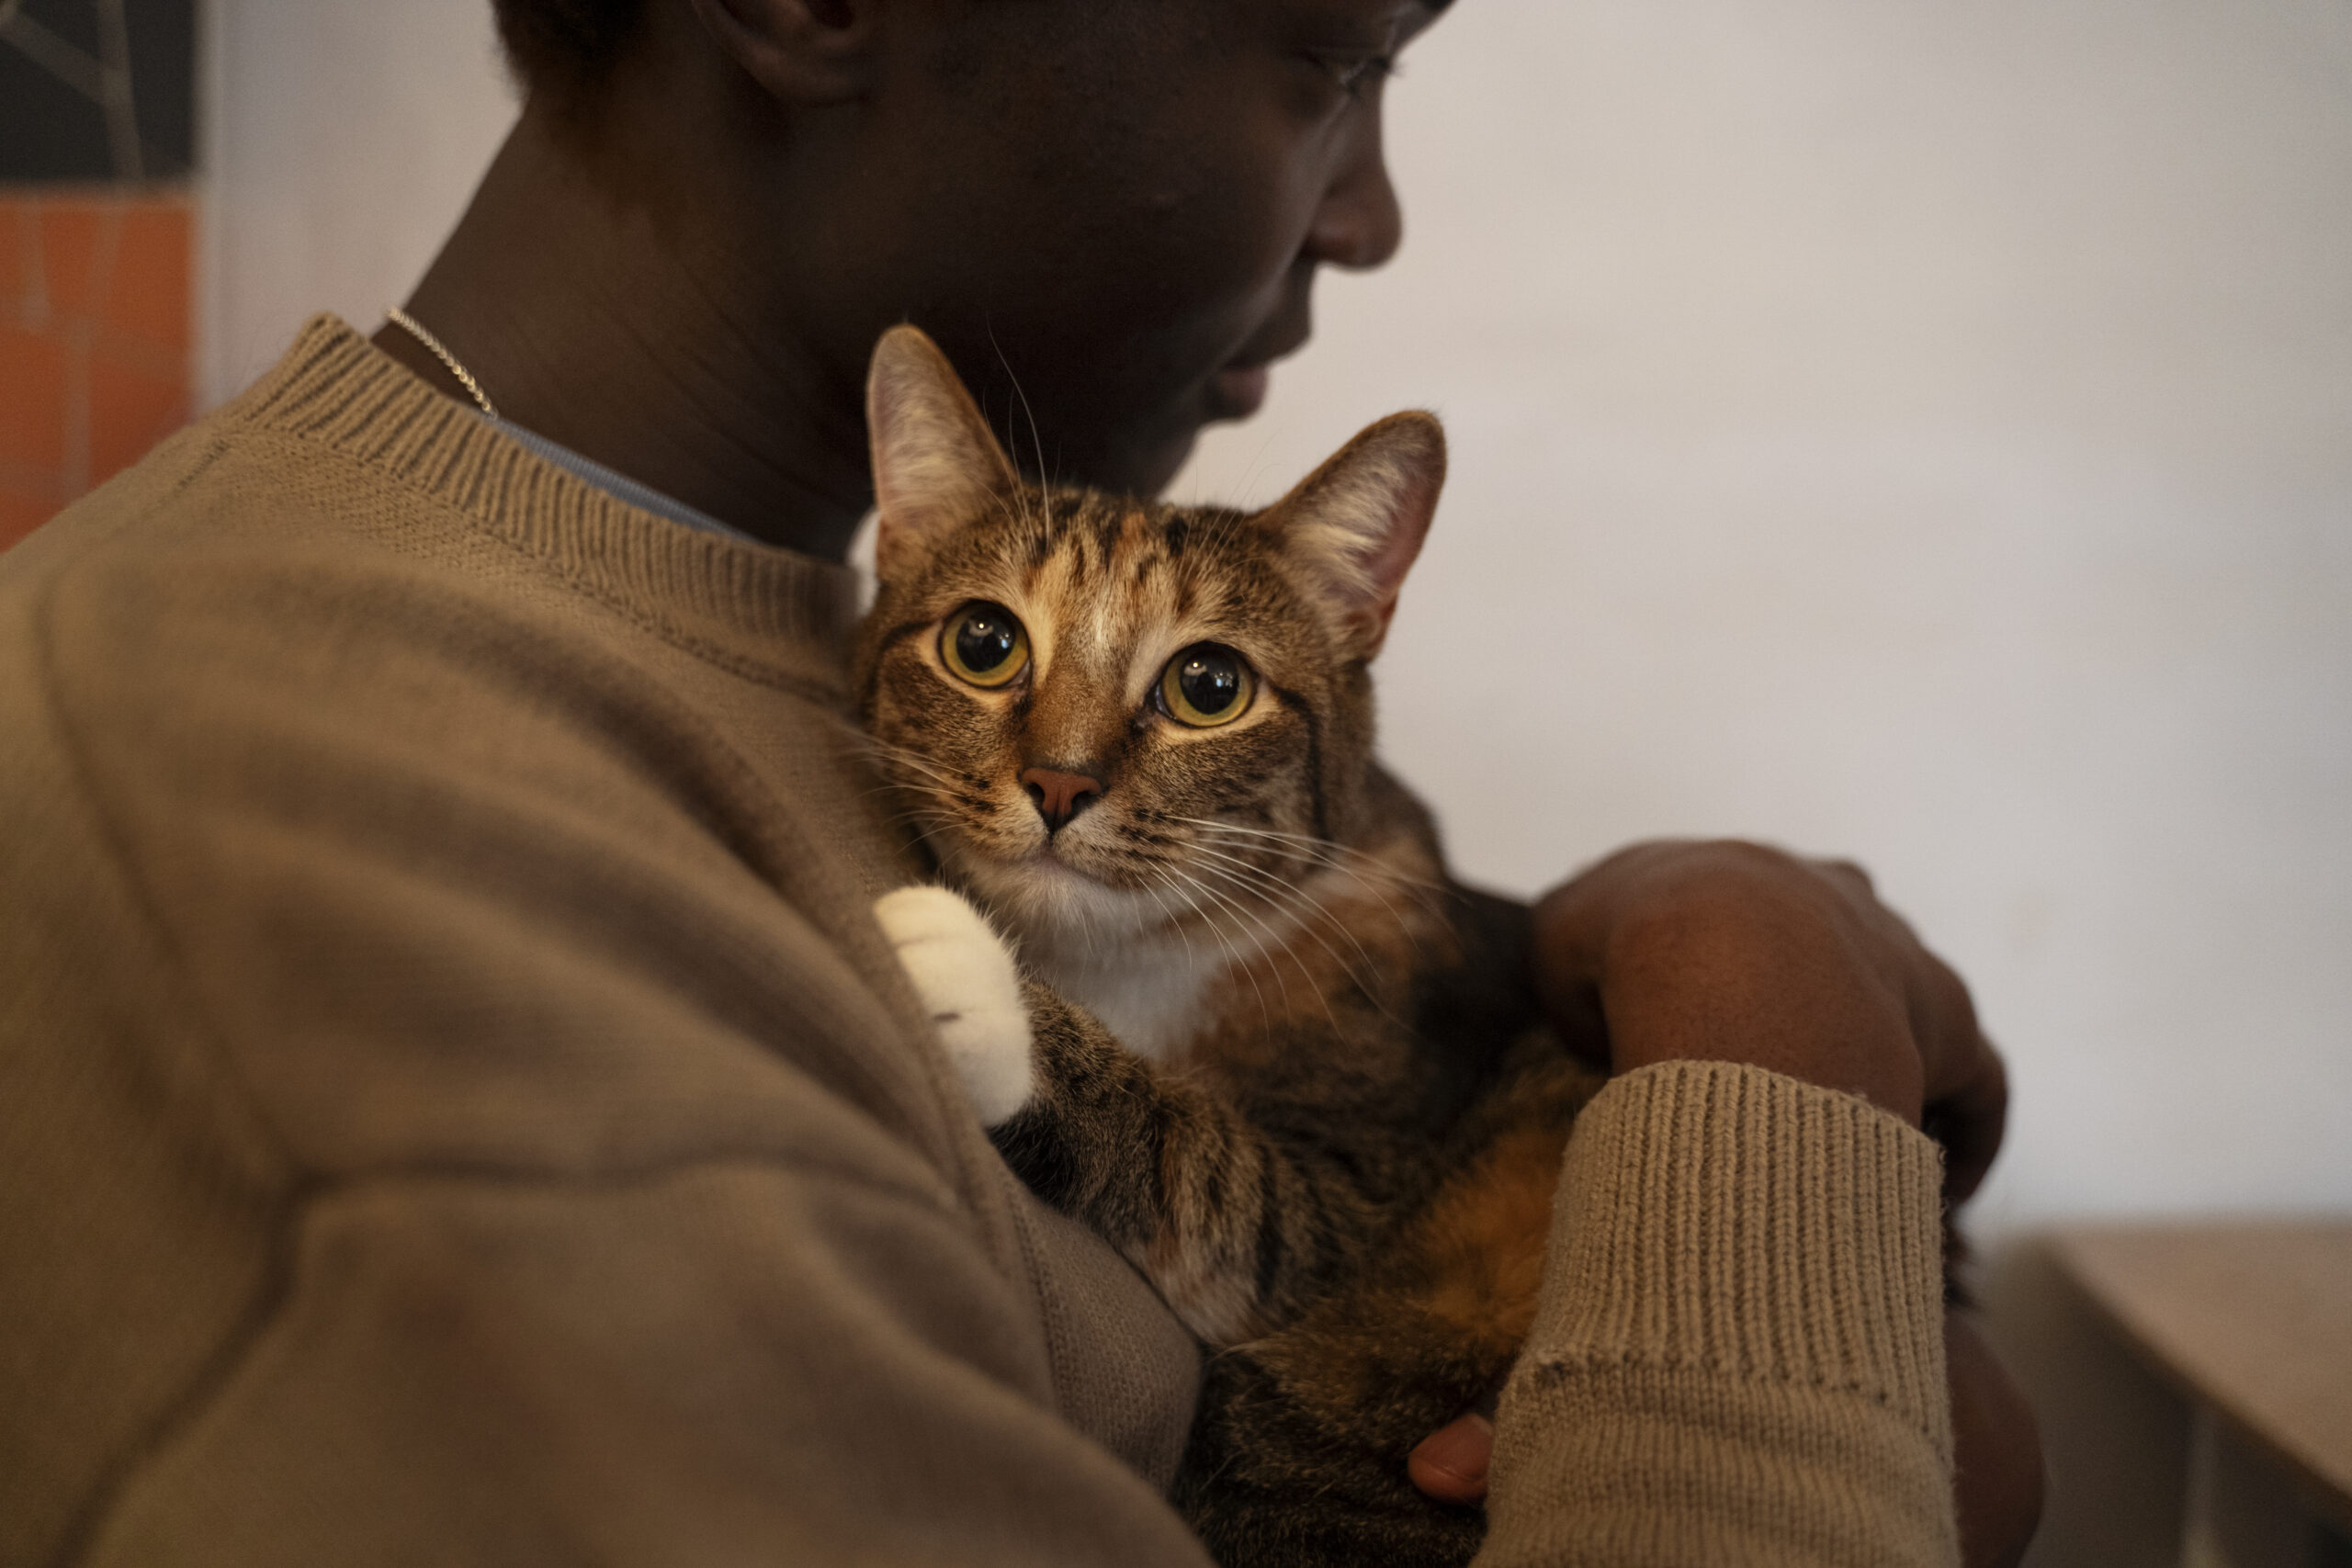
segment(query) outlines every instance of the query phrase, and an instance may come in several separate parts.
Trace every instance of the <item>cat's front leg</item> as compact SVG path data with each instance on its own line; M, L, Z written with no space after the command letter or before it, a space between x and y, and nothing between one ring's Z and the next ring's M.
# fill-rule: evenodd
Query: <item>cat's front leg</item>
M963 896L940 886L913 886L896 890L876 900L873 911L936 1028L943 1046L983 1125L994 1130L1010 1120L1032 1099L1035 1084L1030 1013L1011 951L988 920Z
M902 888L876 902L876 916L898 952L981 1120L1014 1172L1044 1201L1086 1223L1139 1267L1187 1326L1211 1345L1228 1345L1264 1331L1296 1310L1327 1276L1336 1256L1358 1246L1372 1227L1375 1208L1363 1190L1370 1150L1349 1148L1347 1115L1324 1106L1340 1129L1277 1140L1218 1094L1127 1053L1100 1021L1045 986L1021 982L1009 950L972 905L945 888Z

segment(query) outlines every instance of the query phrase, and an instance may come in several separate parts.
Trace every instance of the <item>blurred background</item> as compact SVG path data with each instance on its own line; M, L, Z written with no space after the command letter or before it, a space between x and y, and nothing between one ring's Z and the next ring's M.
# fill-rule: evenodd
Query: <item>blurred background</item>
M1277 373L1268 412L1207 436L1176 495L1268 501L1364 422L1403 405L1436 408L1453 434L1453 480L1380 667L1386 755L1436 805L1465 875L1528 894L1631 837L1734 833L1855 858L1967 976L2014 1069L2008 1149L1973 1213L1992 1326L2043 1411L2054 1484L2038 1565L2179 1562L2189 1406L2100 1325L2049 1242L2070 1226L2166 1217L2352 1215L2352 0L1464 0L1411 51L1387 102L1408 239L1391 268L1324 283L1316 344ZM514 113L482 0L0 0L0 544L268 366L313 309L372 328L422 270Z

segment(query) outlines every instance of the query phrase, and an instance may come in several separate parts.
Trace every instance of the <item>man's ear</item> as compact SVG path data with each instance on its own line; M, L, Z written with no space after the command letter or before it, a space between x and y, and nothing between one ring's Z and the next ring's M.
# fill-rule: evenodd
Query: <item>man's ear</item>
M1441 423L1428 412L1408 412L1388 416L1362 432L1262 516L1283 537L1285 553L1333 617L1352 657L1374 658L1384 642L1403 580L1421 547L1445 477L1446 449Z
M722 51L770 96L790 104L837 102L858 96L867 85L872 47L879 19L875 0L689 0L697 17Z
M939 539L1012 494L1017 484L1013 468L946 357L922 331L903 323L886 332L876 344L870 365L866 405L877 520L876 574L887 582L919 563Z

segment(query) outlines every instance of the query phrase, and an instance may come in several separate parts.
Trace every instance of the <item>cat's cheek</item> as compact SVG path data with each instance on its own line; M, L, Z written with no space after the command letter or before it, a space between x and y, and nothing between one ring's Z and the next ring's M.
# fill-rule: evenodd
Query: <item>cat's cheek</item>
M992 1129L1010 1120L1031 1100L1035 1085L1029 1014L1011 953L983 916L959 895L941 887L910 887L893 891L876 901L874 913L936 1029L942 1045L982 1124Z

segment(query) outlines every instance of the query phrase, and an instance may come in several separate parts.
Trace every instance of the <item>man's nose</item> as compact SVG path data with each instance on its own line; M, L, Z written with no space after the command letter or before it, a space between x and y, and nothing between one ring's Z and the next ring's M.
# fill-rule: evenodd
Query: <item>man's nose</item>
M1376 105L1370 105L1344 163L1335 174L1317 210L1302 251L1307 259L1351 269L1376 268L1393 258L1402 242L1402 212L1387 167Z
M1033 766L1020 774L1018 780L1036 807L1046 827L1049 836L1070 821L1084 806L1101 797L1102 787L1096 778L1087 773Z

